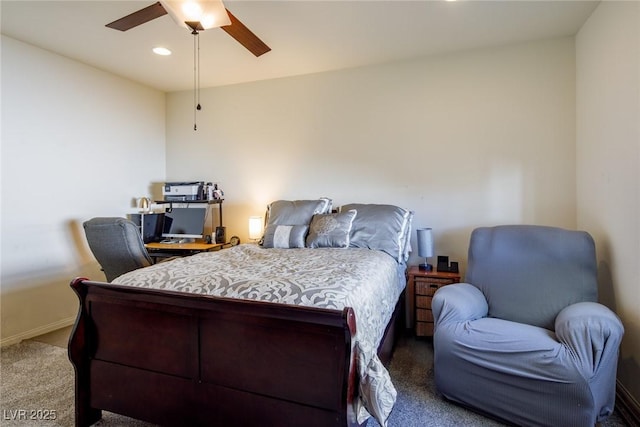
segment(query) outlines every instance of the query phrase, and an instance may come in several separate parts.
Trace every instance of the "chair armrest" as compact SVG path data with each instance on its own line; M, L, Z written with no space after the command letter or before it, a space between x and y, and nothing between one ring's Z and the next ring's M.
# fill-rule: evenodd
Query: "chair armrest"
M432 310L436 327L440 322L459 322L487 317L488 311L488 304L483 294L479 289L472 285L467 283L459 283L445 286L437 290L432 299Z
M623 326L619 318L608 308L601 304L593 302L579 302L566 307L557 315L555 322L555 331L557 339L569 348L577 357L581 368L587 370L583 373L588 377L595 374L603 362L611 357L611 351L616 356L624 331Z

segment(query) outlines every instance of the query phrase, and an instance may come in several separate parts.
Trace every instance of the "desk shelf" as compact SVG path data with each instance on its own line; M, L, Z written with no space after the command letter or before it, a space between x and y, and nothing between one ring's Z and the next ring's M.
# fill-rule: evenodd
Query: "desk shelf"
M222 204L224 200L225 199L214 199L212 200L158 200L154 201L154 203L159 204L171 204L175 203L188 204Z
M170 257L181 257L188 256L202 252L216 251L222 249L224 245L222 244L210 243L212 244L198 242L184 243L171 243L171 244L159 242L152 242L144 244L151 258L156 262L160 259Z

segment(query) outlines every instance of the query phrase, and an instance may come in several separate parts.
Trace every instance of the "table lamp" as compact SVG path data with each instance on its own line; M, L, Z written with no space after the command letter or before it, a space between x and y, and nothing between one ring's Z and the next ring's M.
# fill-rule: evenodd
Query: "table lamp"
M425 258L425 263L419 265L419 269L425 271L433 271L433 265L429 264L427 258L433 257L433 243L432 228L421 228L417 229L418 255Z
M262 218L258 216L253 216L249 218L249 239L256 241L260 239L262 234Z
M143 198L138 199L138 205L142 213L149 213L150 209L150 199L146 197L141 197Z

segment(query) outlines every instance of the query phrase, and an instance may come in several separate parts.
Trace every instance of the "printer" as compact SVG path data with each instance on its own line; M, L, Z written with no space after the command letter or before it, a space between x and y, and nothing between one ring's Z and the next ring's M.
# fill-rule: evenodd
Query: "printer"
M205 182L201 181L197 181L195 182L166 182L163 187L163 198L167 201L190 201L205 200Z

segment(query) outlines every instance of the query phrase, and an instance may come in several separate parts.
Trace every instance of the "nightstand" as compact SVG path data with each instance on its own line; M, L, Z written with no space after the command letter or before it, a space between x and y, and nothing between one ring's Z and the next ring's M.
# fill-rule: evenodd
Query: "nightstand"
M434 320L431 308L431 301L434 293L441 287L446 285L460 282L461 277L459 273L420 270L417 266L411 266L408 271L407 294L407 326L411 328L415 327L416 336L433 336L434 326Z

